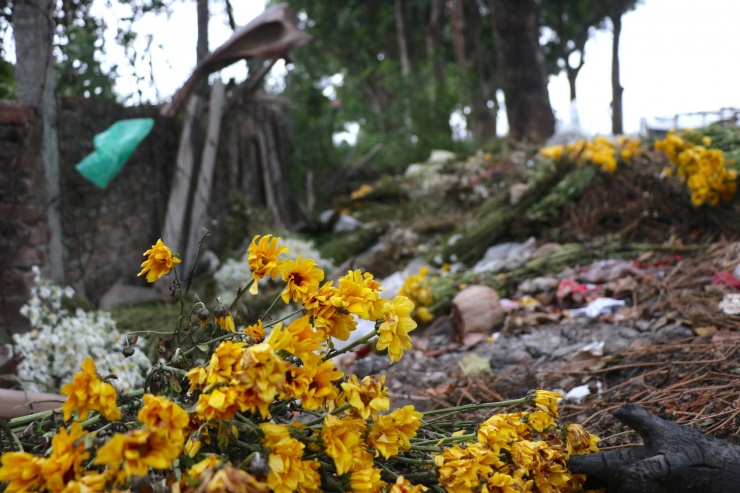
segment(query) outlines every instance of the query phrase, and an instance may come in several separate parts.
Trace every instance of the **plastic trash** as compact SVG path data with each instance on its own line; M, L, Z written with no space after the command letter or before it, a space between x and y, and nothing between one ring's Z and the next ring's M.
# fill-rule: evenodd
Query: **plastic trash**
M564 279L558 286L556 294L556 300L560 302L566 299L570 299L576 302L580 302L587 301L593 295L597 293L599 287L591 283L579 283L573 279Z
M149 134L154 124L154 120L150 118L122 120L115 123L103 132L96 135L93 140L95 150L76 165L76 169L81 175L101 189L106 189L110 180L117 175L141 141Z
M472 272L476 273L489 272L498 272L502 270L511 270L517 268L526 263L534 251L536 246L536 242L535 238L529 238L526 242L522 243L511 242L499 244L488 248L482 259L473 266Z
M718 308L728 315L736 315L740 314L740 293L729 293L725 294L721 302L719 303Z
M719 272L713 276L713 284L718 285L722 285L729 286L735 288L740 288L740 279L732 273L728 272Z
M570 314L574 317L584 315L590 318L594 318L600 315L605 314L613 313L619 308L625 306L625 301L602 297L603 298L598 298L589 303L586 307L577 309L570 310Z

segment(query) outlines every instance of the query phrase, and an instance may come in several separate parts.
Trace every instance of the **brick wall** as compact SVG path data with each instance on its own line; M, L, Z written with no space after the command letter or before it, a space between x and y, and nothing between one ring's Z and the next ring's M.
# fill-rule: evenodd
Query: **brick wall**
M176 162L180 128L176 120L160 118L156 107L125 107L103 100L71 98L60 101L58 126L60 197L48 197L40 151L42 129L35 110L7 101L0 102L0 334L24 330L28 323L17 311L26 300L33 278L30 270L32 265L43 265L48 257L50 232L47 223L46 209L53 199L58 201L62 220L65 283L71 285L95 303L118 281L130 284L147 285L144 279L136 277L143 259L142 254L161 234ZM259 171L266 155L273 163L287 158L273 156L269 153L285 154L284 144L274 129L276 117L261 110L253 115L255 104L248 104L246 114L231 109L223 122L209 210L212 220L209 229L213 235L205 247L223 252L234 245L220 237L228 228L226 219L233 216L229 198L238 192L256 207L265 207L265 195ZM101 190L77 173L75 165L94 150L93 137L118 120L151 116L156 122L150 134L139 146L106 190ZM247 226L241 217L235 217L237 242L247 236ZM288 184L276 184L275 194L291 197ZM270 144L257 145L256 133L266 132L262 139ZM287 207L288 216L293 208Z
M0 101L0 284L0 332L8 333L27 329L27 320L19 314L19 309L26 300L33 281L31 266L46 264L50 234L47 224L46 209L51 200L58 200L62 217L65 281L95 302L118 280L131 284L146 283L136 277L143 253L160 235L177 153L178 127L173 121L159 118L157 107L126 108L108 101L85 99L64 99L60 104L58 132L60 152L60 197L48 197L40 152L42 127L34 109L7 101ZM94 149L92 138L119 119L155 117L155 126L106 190L101 190L83 178L74 166Z
M126 108L104 100L70 98L61 101L59 117L62 124L59 132L62 222L66 277L68 282L95 302L118 280L133 284L142 281L135 276L143 259L142 253L154 243L161 233L177 153L178 129L172 122L158 116L159 108L142 106ZM92 138L118 120L144 117L155 117L155 124L150 134L139 146L117 176L111 180L106 190L101 190L81 176L75 168L76 164L94 149Z
M41 123L33 109L16 103L0 102L0 287L0 320L6 331L19 331L27 325L27 321L20 315L19 310L26 300L34 277L30 270L33 265L43 265L47 255L47 246L50 234L46 221L46 186L40 152L41 144Z

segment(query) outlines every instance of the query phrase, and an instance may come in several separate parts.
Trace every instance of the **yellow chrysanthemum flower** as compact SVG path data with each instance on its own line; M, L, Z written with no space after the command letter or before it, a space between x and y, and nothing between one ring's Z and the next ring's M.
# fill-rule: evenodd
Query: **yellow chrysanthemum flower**
M270 493L270 488L268 483L232 465L226 465L215 470L211 469L206 471L201 479L201 487L195 490L189 488L185 491L193 491L213 493L229 493L233 492L258 493Z
M258 281L268 276L275 278L281 275L285 267L285 261L278 260L280 255L289 252L288 248L284 246L279 246L279 238L273 238L270 234L263 236L257 235L253 239L247 251L247 258L252 274L253 283L250 289L250 294L257 294L258 290Z
M356 375L350 375L348 381L341 384L346 400L352 407L356 415L364 419L373 418L377 417L379 412L390 409L390 401L388 397L388 389L384 384L386 376L366 376L360 383Z
M145 428L133 430L125 434L117 433L106 443L98 449L95 459L93 463L97 465L103 465L110 468L117 484L122 483L131 478L146 475L150 468L160 470L166 470L172 467L172 462L179 457L183 449L183 440L174 440L165 433Z
M408 451L411 447L410 439L414 437L421 424L422 414L415 411L413 406L406 406L403 408L398 409L387 415L379 416L372 425L367 439L369 444L375 448L376 452L376 456L381 455L386 458L396 455L401 451Z
M83 371L75 374L72 381L64 385L60 392L68 397L62 407L63 415L65 421L69 420L74 409L78 410L78 420L86 420L90 410L98 411L105 418L111 421L121 420L121 413L116 403L117 394L115 388L110 384L101 380L97 375L94 361L88 357L82 364Z
M205 421L226 421L232 418L240 408L238 400L239 396L239 388L232 386L215 387L210 393L204 393L200 394L196 407L196 415L201 419Z
M246 327L242 331L253 339L255 343L260 343L264 341L266 334L265 329L261 318L254 324Z
M89 458L89 453L85 448L84 441L78 440L86 433L79 422L73 422L69 434L63 426L52 440L52 454L42 463L41 474L45 481L45 487L52 491L62 491L69 480L78 480L82 478L83 470L82 463Z
M295 260L289 260L285 263L282 277L286 284L285 290L281 293L281 297L284 303L289 303L291 299L297 302L304 302L315 292L319 289L319 284L324 278L324 272L316 264L314 260L304 258L300 256Z
M338 297L339 289L333 286L333 281L329 281L320 287L318 292L312 295L305 301L304 306L308 314L311 318L316 329L325 332L328 337L332 337L342 341L348 340L351 332L356 329L357 324L353 316L346 309L340 308L334 305L342 305L342 301ZM338 301L335 304L335 297Z
M531 403L537 407L541 411L547 413L556 418L558 417L558 399L563 397L562 393L542 390L536 390L534 391L530 391L527 396Z
M410 317L414 307L413 303L407 298L403 296L397 296L391 301L386 301L383 307L382 321L378 330L379 338L376 346L380 351L387 348L392 363L402 358L404 351L410 349L412 345L408 333L416 328L418 324Z
M412 485L409 480L405 479L403 475L399 475L394 483L388 491L388 493L420 493L424 492L428 490L428 488L422 485Z
M542 434L545 430L555 426L555 422L553 416L549 413L547 413L540 411L529 413L525 413L522 420L525 422L537 432Z
M566 446L568 454L582 454L599 451L597 444L600 438L592 434L580 425L573 423L566 426Z
M303 407L310 410L316 410L322 408L329 402L333 402L337 397L339 392L334 384L335 381L341 379L344 373L337 370L332 360L328 360L321 363L317 366L311 366L305 367L306 377L311 380L304 394L293 396L301 399Z
M246 348L243 359L243 366L236 376L235 383L238 387L237 398L240 411L260 412L263 417L270 417L268 406L275 400L276 396L283 395L285 391L284 388L285 376L288 369L288 363L276 354L273 348L266 342Z
M350 488L353 493L380 493L382 487L387 484L381 480L381 475L382 469L372 467L373 465L372 456L367 454L370 460L365 461L360 461L355 466L350 475L349 480Z
M26 452L5 452L0 458L2 464L0 467L0 481L7 482L5 491L9 493L35 491L39 491L44 483L44 478L41 472L45 459Z
M94 493L106 491L106 486L108 482L108 477L106 473L98 473L87 471L84 475L73 480L68 481L60 493Z
M155 396L151 394L145 394L143 397L144 404L137 414L137 419L147 427L163 431L172 436L182 436L184 429L189 425L189 417L187 412L179 405L161 396Z
M350 198L354 199L358 199L364 197L370 193L374 190L372 186L368 184L362 184L361 186L350 194Z
M475 491L480 485L480 477L487 477L493 473L491 465L499 461L497 456L492 453L484 446L475 443L464 449L457 444L452 447L446 449L440 454L435 457L435 464L438 474L438 484L448 491L454 493Z
M305 365L319 364L320 356L315 352L323 349L322 343L326 340L326 336L323 332L315 330L310 322L310 316L306 315L291 322L289 326L284 329L280 323L274 327L267 342L274 350L278 351L283 350L301 359Z
M356 448L360 446L360 436L366 425L364 421L349 417L345 417L341 419L330 414L325 417L323 427L321 431L321 439L327 455L334 460L337 474L342 475L352 470L354 463L354 453Z
M187 375L190 381L190 390L191 392L197 389L206 390L214 386L230 382L231 380L242 367L242 359L247 347L246 343L240 342L222 341L211 356L208 366L204 367L195 367L188 371Z
M319 462L314 460L306 461L302 460L305 445L291 436L287 426L263 422L260 426L264 434L262 445L270 449L268 483L271 490L276 493L290 493L297 491L306 493L320 491L320 477L318 473Z
M182 261L173 255L170 249L164 244L160 238L149 250L145 251L143 255L148 257L146 261L141 264L142 269L137 276L141 276L146 273L146 280L151 283L157 280L171 271L175 264L179 263Z
M355 269L339 279L338 290L331 299L332 304L336 307L366 320L376 320L382 316L382 307L385 301L380 297L381 285L373 278L372 274L367 272L363 274L360 269Z
M565 149L565 145L557 145L545 148L544 148L539 151L539 153L543 158L547 158L551 159L555 161L559 161L561 159Z
M206 458L195 464L185 471L185 477L194 480L200 480L204 473L208 470L223 463L222 459L218 456L214 454L209 454Z

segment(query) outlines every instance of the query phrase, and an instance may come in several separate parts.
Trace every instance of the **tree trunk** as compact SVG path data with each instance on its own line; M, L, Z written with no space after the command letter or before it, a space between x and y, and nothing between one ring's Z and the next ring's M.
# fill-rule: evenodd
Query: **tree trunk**
M435 81L431 98L432 104L436 103L439 94L443 93L446 86L446 80L442 47L444 41L443 22L442 12L444 8L444 0L432 0L431 3L429 25L426 34L425 40L427 53L432 69Z
M59 203L60 193L59 154L57 134L57 108L55 94L55 77L53 47L54 23L52 14L56 4L53 0L15 0L13 14L13 21L16 55L16 95L20 102L37 108L43 121L42 156L44 166L48 198L47 218L51 233L45 274L60 282L64 276L64 259L62 237L62 225Z
M411 64L409 56L408 46L405 29L405 21L403 4L403 0L395 0L395 19L396 31L402 75L406 78L411 72Z
M615 417L639 433L643 440L643 446L618 449L592 454L571 456L570 467L573 472L587 475L586 489L606 487L606 493L688 493L692 492L713 493L736 493L740 482L740 447L703 434L694 428L663 420L650 412L633 404L627 404L613 413Z
M610 15L613 26L612 61L612 74L611 78L612 86L612 133L616 135L623 133L623 107L622 102L623 88L620 83L619 41L621 33L621 19L623 10Z
M504 92L511 137L516 140L527 140L541 143L554 133L554 117L549 98L544 60L539 41L538 11L535 0L493 0L493 23L495 35L498 65L501 75L501 86Z
M486 59L491 58L484 55L482 18L476 2L464 2L463 12L465 32L464 41L467 70L471 75L469 85L469 98L471 109L469 121L474 140L481 143L496 136L497 116L496 107L489 108L488 101L495 98L495 88L491 89L493 74L487 79L486 74Z
M201 63L209 53L208 30L209 13L208 0L197 0L197 43L196 48L197 64Z

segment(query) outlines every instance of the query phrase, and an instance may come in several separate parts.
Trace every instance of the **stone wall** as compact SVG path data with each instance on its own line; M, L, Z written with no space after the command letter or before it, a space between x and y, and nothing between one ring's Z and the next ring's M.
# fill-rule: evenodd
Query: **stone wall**
M19 313L20 307L26 302L34 277L31 271L32 265L43 265L46 260L50 235L46 219L46 186L41 155L41 124L34 109L15 103L0 101L0 287L0 321L5 332L21 330L28 323Z

